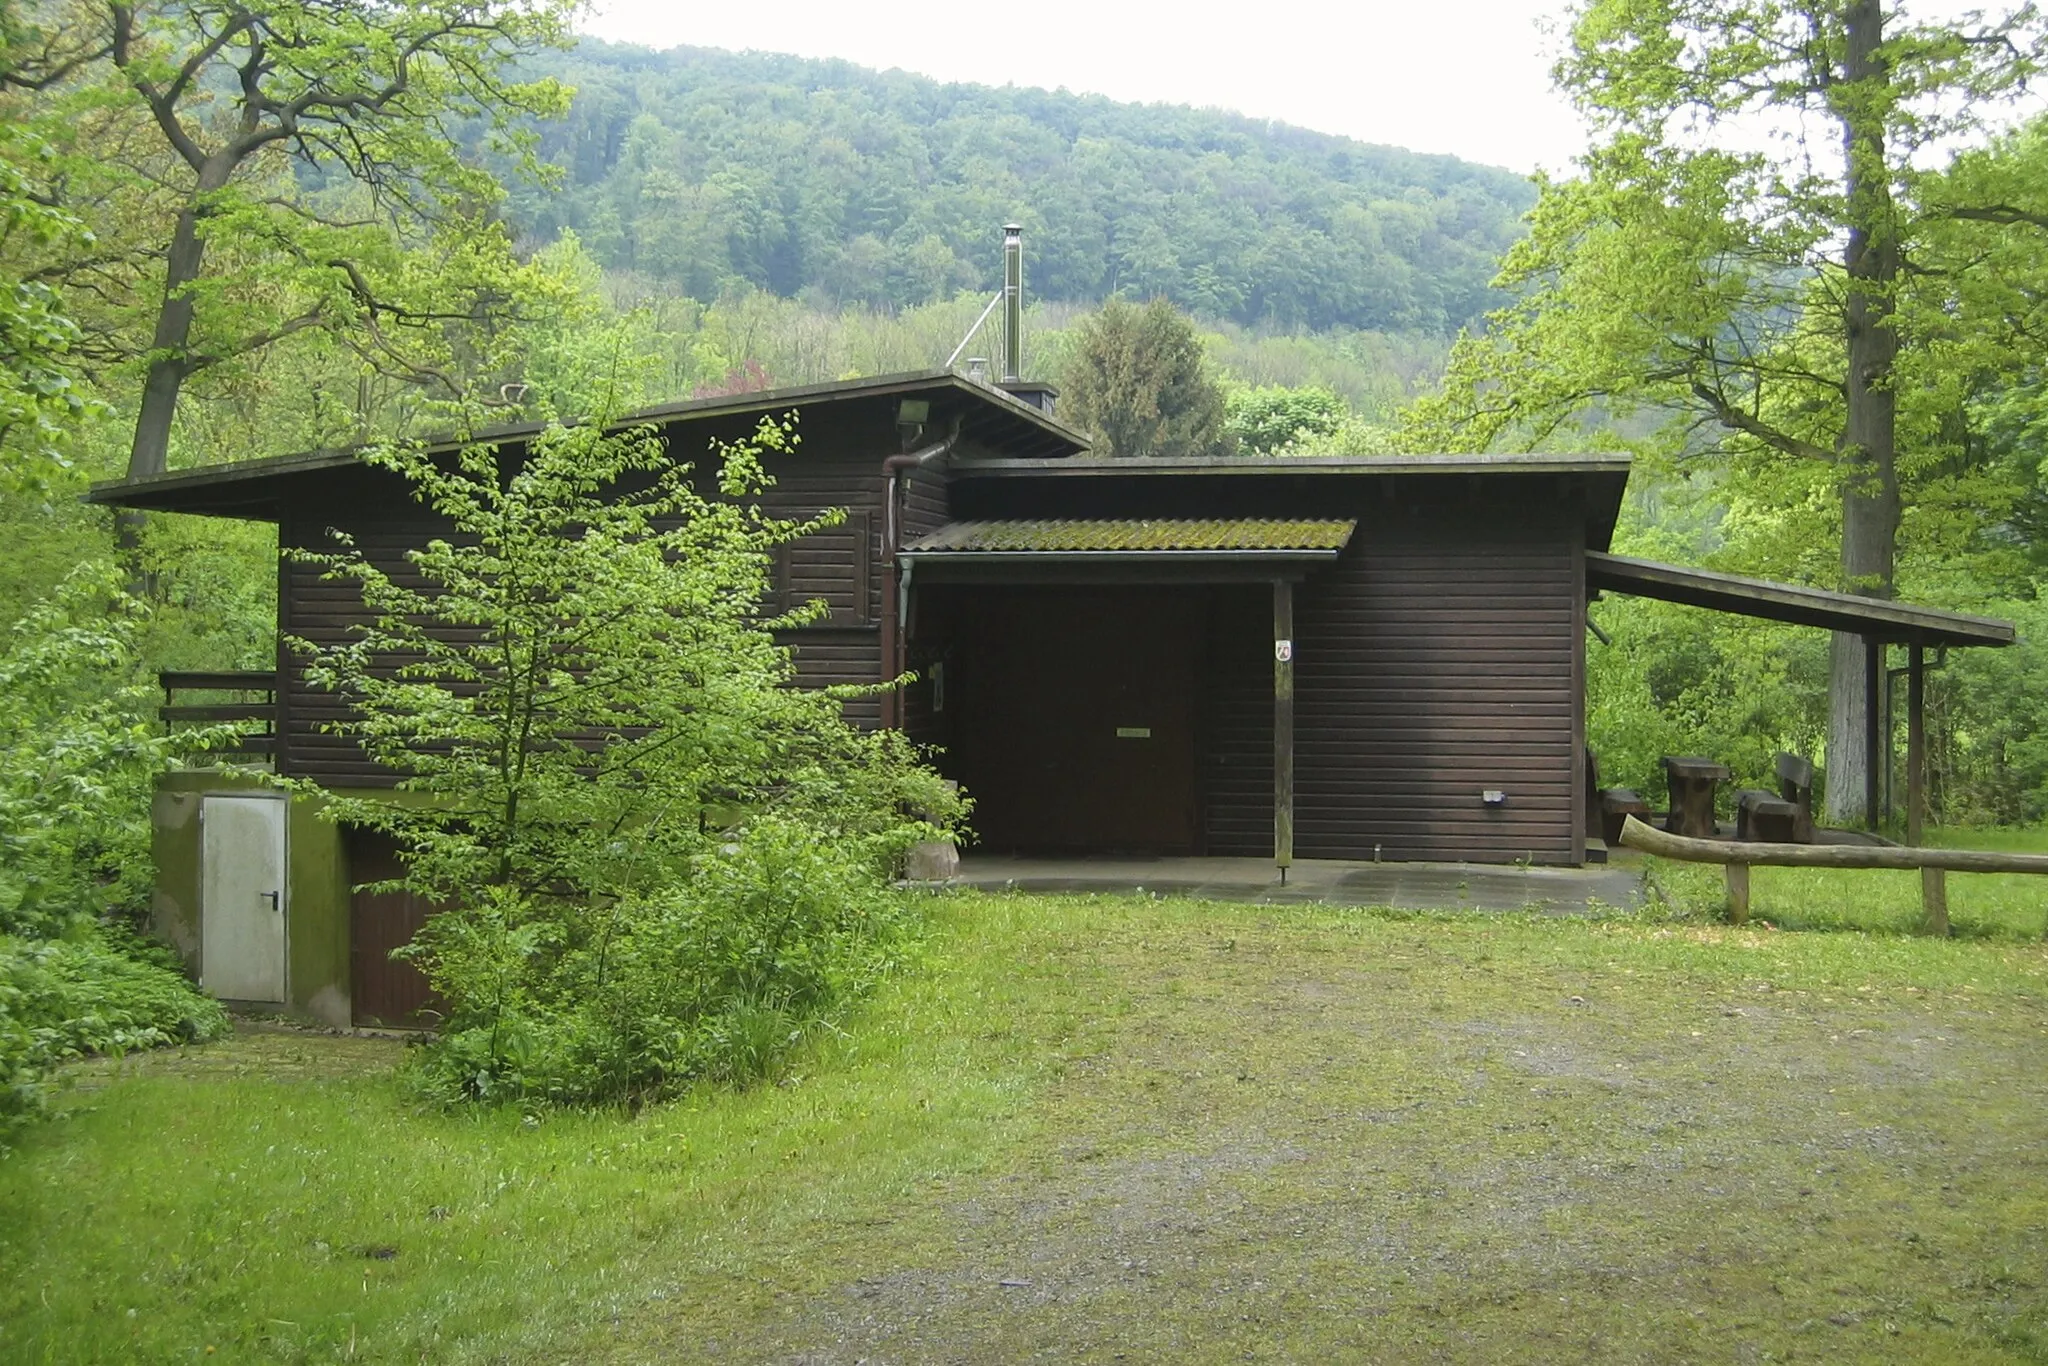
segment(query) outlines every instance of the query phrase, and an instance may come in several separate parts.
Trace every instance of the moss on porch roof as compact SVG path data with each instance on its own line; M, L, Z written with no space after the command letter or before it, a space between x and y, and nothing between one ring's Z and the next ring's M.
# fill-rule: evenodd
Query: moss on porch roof
M953 522L905 548L911 552L1200 552L1341 551L1356 525L1350 520L1223 519L1202 520L1131 519L1127 520L1018 520Z

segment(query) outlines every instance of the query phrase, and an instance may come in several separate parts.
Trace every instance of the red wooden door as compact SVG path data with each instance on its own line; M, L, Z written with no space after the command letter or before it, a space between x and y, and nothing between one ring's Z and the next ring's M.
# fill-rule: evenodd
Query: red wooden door
M435 909L410 892L372 892L357 890L352 893L351 922L351 998L355 1024L400 1027L429 1027L438 1021L438 1004L424 974L411 961L390 958L391 950L408 944ZM352 830L348 842L351 883L358 885L397 877L402 871L394 842L380 831Z
M961 775L977 806L972 822L984 848L1014 850L1195 853L1199 838L1195 730L1202 599L1189 590L1130 588L1013 588L985 591L962 603L968 638L958 660L960 704L955 743Z

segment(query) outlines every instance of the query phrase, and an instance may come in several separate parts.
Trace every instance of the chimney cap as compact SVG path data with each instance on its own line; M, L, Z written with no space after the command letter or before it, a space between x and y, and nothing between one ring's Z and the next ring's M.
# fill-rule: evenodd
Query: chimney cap
M1022 225L1015 223L1009 223L1004 225L1003 230L1006 236L1021 236L1023 229Z

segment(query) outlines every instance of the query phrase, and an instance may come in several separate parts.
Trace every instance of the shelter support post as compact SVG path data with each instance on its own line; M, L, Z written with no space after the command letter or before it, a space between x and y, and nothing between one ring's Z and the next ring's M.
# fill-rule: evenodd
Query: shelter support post
M1908 699L1908 845L1923 845L1928 799L1927 779L1928 753L1925 720L1925 663L1923 646L1916 644L1909 648ZM1929 932L1945 937L1950 933L1946 901L1945 870L1924 867L1921 871L1923 910Z
M1880 743L1881 686L1884 644L1872 636L1865 636L1865 778L1866 824L1873 833L1879 829L1880 777L1884 766L1889 764L1889 745Z
M1273 777L1274 858L1282 884L1293 861L1294 791L1294 667L1293 584L1284 578L1273 583L1274 674Z

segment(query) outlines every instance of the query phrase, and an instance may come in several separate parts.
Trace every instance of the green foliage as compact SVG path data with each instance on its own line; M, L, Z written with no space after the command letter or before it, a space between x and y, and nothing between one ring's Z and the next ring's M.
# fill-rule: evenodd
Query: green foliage
M1065 360L1061 414L1065 422L1089 432L1103 444L1103 454L1118 457L1181 457L1213 454L1227 448L1224 398L1208 369L1199 338L1190 320L1162 298L1140 306L1115 298L1080 326Z
M892 939L882 890L903 850L960 812L961 804L895 732L862 733L839 713L848 690L802 690L769 628L815 620L822 603L763 620L773 550L845 515L836 509L806 523L772 519L753 500L770 481L761 459L796 445L793 424L764 419L751 442L716 445L706 472L671 457L654 429L551 428L518 457L479 443L448 458L396 447L371 458L405 475L448 532L408 555L403 579L344 548L307 557L360 588L376 622L348 645L294 644L309 655L308 679L350 698L357 715L336 727L401 777L401 800L329 793L335 818L391 833L403 851L406 885L441 906L416 951L449 1013L429 1071L461 1095L587 1100L654 1093L699 1075L752 1076L871 975L871 943Z
M1233 391L1226 399L1225 435L1244 454L1275 455L1292 446L1334 435L1349 415L1344 402L1329 390L1314 387L1297 388L1267 385Z
M409 1L371 6L239 0L137 5L79 1L21 11L7 112L52 149L33 177L33 197L86 219L92 233L0 243L6 267L58 290L88 334L90 359L136 394L130 474L141 476L166 469L180 396L190 380L212 397L235 393L271 348L294 339L347 352L360 371L394 378L428 401L459 397L466 371L489 374L499 323L538 288L492 211L502 190L470 146L450 133L462 123L509 167L540 176L523 121L566 108L567 94L552 80L507 80L503 69L517 55L568 37L562 0ZM217 112L232 91L234 117Z
M1930 710L1936 759L1933 795L1946 820L2009 824L2042 822L2048 816L2048 661L2048 599L1995 604L1992 610L2017 622L2019 643L2006 649L1957 651L1948 656L1946 668L1932 676Z
M942 84L902 72L876 73L838 62L682 48L659 53L584 40L573 52L529 64L577 88L567 118L539 128L539 152L566 169L560 192L512 191L510 215L540 241L571 227L609 268L661 280L673 291L709 301L739 286L820 298L841 307L898 309L947 300L962 289L985 297L999 286L998 224L1014 219L1026 226L1034 297L1088 303L1115 293L1164 297L1198 315L1288 331L1342 327L1448 336L1483 313L1495 255L1516 237L1531 195L1521 176L1440 156L1423 156L1210 110L1127 104L1061 92Z
M155 775L212 738L209 731L166 736L150 716L156 698L136 667L135 640L142 614L140 606L121 596L117 576L106 564L87 564L67 577L56 592L14 624L0 650L0 782L0 931L44 938L83 918L110 915L140 916L152 889L148 814Z
M52 472L68 464L67 449L90 400L75 378L73 352L79 340L79 328L63 311L56 291L40 279L26 278L15 262L25 248L42 251L58 244L90 244L90 236L76 218L46 203L34 188L53 154L49 146L20 128L0 123L0 492L18 493L42 489Z
M214 1038L228 1031L229 1019L220 1005L191 986L177 971L142 946L121 936L78 927L67 939L35 941L0 932L0 1134L44 1108L51 1074L64 1063L90 1054L118 1056L127 1051Z

